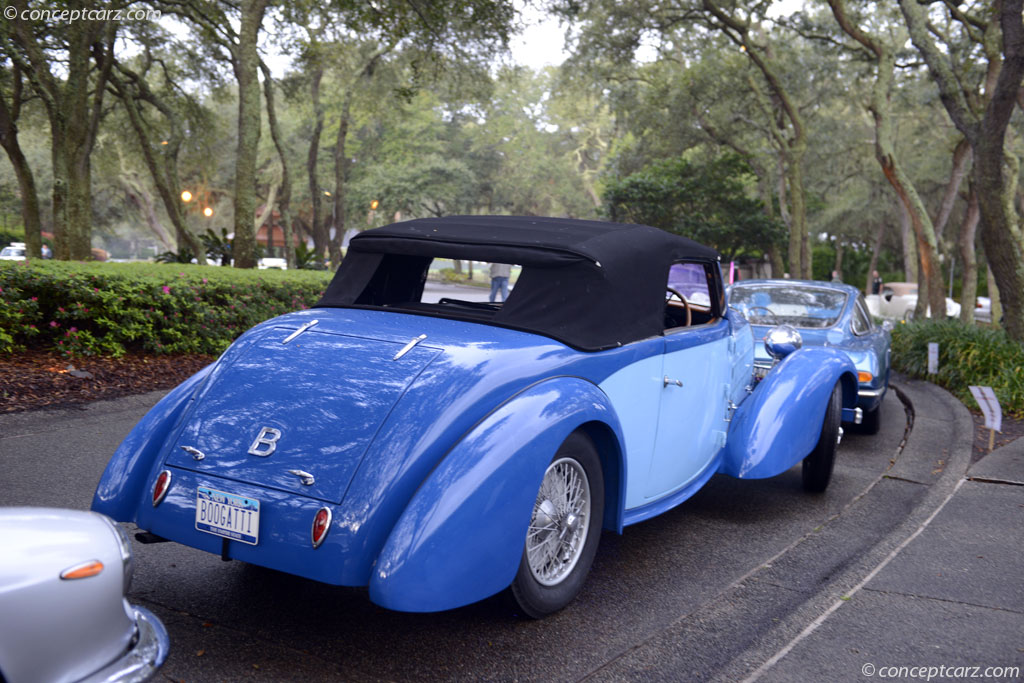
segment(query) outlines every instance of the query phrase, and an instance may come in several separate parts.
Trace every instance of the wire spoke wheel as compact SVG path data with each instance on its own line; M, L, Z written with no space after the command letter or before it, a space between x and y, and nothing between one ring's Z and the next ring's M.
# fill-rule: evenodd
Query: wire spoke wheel
M553 586L564 580L572 571L581 556L591 523L591 492L588 477L580 463L573 458L561 458L552 463L546 471L534 506L526 542L526 555L530 570L537 582L545 586Z
M578 595L590 570L599 543L605 512L605 481L600 457L590 437L580 429L569 435L555 453L540 479L537 495L534 499L517 572L510 586L510 592L518 612L530 618L538 619L564 608Z

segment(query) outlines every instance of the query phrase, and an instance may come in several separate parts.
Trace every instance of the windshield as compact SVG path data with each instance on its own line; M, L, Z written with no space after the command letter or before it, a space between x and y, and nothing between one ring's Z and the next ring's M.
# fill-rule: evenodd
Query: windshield
M786 324L801 328L826 328L835 325L846 303L848 296L845 292L809 286L791 285L769 286L765 285L747 286L736 285L731 289L730 305L740 310L753 325L773 325Z
M25 250L20 248L11 247L7 247L0 251L0 256L25 256Z

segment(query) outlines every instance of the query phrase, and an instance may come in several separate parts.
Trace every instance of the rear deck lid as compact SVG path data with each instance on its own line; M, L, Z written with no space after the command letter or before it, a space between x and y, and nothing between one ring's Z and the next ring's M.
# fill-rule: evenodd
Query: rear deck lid
M293 329L272 328L236 359L225 357L226 365L213 371L208 385L203 389L167 459L168 464L237 481L279 489L339 504L372 439L410 383L440 351L422 344L395 358L404 345L397 342L309 330L283 344Z

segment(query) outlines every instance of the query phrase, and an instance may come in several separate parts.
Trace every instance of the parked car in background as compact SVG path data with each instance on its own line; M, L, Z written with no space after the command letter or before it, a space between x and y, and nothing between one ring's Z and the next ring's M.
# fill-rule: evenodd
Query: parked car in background
M275 257L265 257L259 259L257 263L257 268L261 270L266 269L274 269L287 270L287 261L285 258Z
M13 242L8 246L3 248L0 252L0 260L8 260L19 261L26 260L27 256L27 249L25 243Z
M171 540L209 552L332 584L368 587L370 600L389 609L423 612L455 608L509 589L523 613L538 618L566 606L582 588L604 528L614 532L667 511L694 495L716 472L748 480L775 476L800 463L804 489L822 492L830 482L842 416L853 413L857 399L856 369L846 353L823 346L798 348L785 328L769 344L780 361L757 383L753 378L754 340L747 319L728 307L716 251L650 226L502 215L409 220L354 236L341 266L317 306L267 321L241 335L217 362L173 390L141 421L117 450L97 486L92 509L138 524L148 541ZM426 277L434 259L457 259L522 266L516 286L505 303L423 298Z
M875 325L868 311L864 296L854 287L840 283L794 280L746 280L730 286L729 304L740 310L752 324L755 338L766 336L772 327L784 324L797 328L805 346L817 346L839 349L849 357L857 369L858 381L857 407L862 410L861 421L864 432L877 433L880 427L881 413L880 407L888 388L890 372L890 322L883 326ZM760 374L766 374L775 362L759 344L755 349L755 369Z
M9 683L60 683L68 681L145 681L155 674L169 653L169 640L163 624L147 609L129 604L124 597L129 587L133 568L131 541L115 523L99 513L42 508L0 508L0 679Z
M918 287L917 283L901 282L884 283L880 294L865 297L869 312L873 316L885 319L898 320L910 320L914 317L918 299ZM958 317L961 310L960 304L947 296L945 316L951 318ZM932 317L930 307L926 311L927 317Z
M974 312L974 317L976 321L989 323L992 322L991 307L991 297L976 297L976 304Z

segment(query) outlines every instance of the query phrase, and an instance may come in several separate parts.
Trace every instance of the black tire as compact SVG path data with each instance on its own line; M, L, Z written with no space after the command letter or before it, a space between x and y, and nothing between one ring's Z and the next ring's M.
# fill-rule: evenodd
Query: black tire
M863 412L862 421L860 427L860 432L867 434L876 434L880 431L881 419L881 403L873 409L873 410Z
M833 389L826 409L820 436L818 441L811 453L804 458L802 465L802 484L805 491L816 493L823 492L828 486L831 478L838 442L842 411L842 397L841 386L838 382Z
M520 610L529 617L539 619L559 610L569 604L579 593L590 570L599 542L602 527L604 508L604 485L602 468L597 451L590 438L582 432L574 432L563 442L549 465L546 478L558 462L573 467L566 460L576 464L585 474L589 490L590 508L586 531L580 531L583 544L577 558L569 571L550 586L541 582L531 568L526 541L530 539L530 532L525 540L519 568L510 588L512 597ZM531 527L544 513L542 507L544 487L542 483L531 517ZM565 520L561 520L559 529L563 529Z

